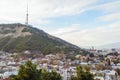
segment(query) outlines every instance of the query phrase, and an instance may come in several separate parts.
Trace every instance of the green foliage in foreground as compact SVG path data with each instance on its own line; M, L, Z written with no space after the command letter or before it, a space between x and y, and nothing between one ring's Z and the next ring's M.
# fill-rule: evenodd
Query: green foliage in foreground
M18 75L14 75L10 76L10 80L61 80L61 78L60 74L57 73L52 71L53 72L49 72L45 70L40 69L42 70L37 70L36 65L31 63L31 61L28 61L24 64L26 65L21 65L19 70Z
M116 71L120 77L120 69L116 69Z
M90 73L90 68L87 66L86 65L83 69L83 67L79 65L78 67L77 65L77 75L76 76L72 76L71 79L72 80L94 80L94 76Z

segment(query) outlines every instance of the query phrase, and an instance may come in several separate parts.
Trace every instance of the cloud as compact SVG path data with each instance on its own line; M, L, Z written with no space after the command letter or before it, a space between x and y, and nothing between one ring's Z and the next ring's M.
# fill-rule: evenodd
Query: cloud
M102 16L98 17L97 20L102 21L109 21L120 20L120 12L118 13L112 13Z
M118 12L119 11L120 13L119 8L120 10L120 0L114 0L116 1L108 2L103 4L97 5L92 7L91 9L97 9L98 11L98 9L102 10L106 13L114 12Z
M26 6L28 2L29 8L29 17L32 21L31 22L39 21L44 19L45 18L56 17L68 15L72 15L84 12L85 10L98 0L89 0L91 1L85 0L49 0L51 1L47 0L21 0L23 1L19 0L1 0L0 3L0 20L3 22L9 21L14 22L14 21L17 22L24 22L25 18L26 10Z
M80 29L81 26L79 24L79 27L73 26L62 28L56 30L56 33L60 32L61 29L61 33L60 34L56 34L50 33L53 35L61 38L76 45L81 46L97 46L105 44L115 42L119 42L120 40L120 36L119 38L120 34L120 28L118 29L119 28L114 28L114 29L110 27L110 23L109 25L103 26L98 27L89 29ZM74 30L78 30L76 31L74 33ZM112 23L111 25L113 25ZM62 33L63 31L63 35Z
M115 28L116 29L120 28L120 21L119 21L112 23L107 26L114 29Z
M58 16L71 15L81 12L85 11L85 9L89 7L89 5L94 3L98 0L90 0L92 1L84 0L77 0L71 1L73 0L69 1L71 0L50 0L52 1L46 0L42 0L37 3L41 3L40 6L35 6L34 8L38 10L40 10L40 12L37 12L36 14L36 11L32 11L32 13L38 15L38 13L39 13L40 16L44 18L45 16L45 18L48 17L54 17Z
M56 29L58 30L54 32L51 34L58 35L62 35L72 33L80 31L79 30L79 24L74 24L69 27L67 27Z
M102 16L97 17L96 21L97 20L102 22L107 21L115 21L120 20L120 9L119 11L120 7L120 0L114 0L116 1L109 2L102 4L97 5L92 7L90 10L100 10L98 11L102 10L100 11L104 13Z

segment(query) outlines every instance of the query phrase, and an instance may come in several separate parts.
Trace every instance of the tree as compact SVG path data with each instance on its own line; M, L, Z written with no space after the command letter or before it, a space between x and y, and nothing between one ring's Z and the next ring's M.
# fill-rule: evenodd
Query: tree
M16 75L12 75L8 78L10 78L10 80L17 80L18 79Z
M40 71L41 75L41 80L61 80L61 78L60 74L59 74L56 72L55 71L49 72L45 70L42 70Z
M19 70L18 75L14 76L12 76L11 75L10 80L40 80L39 72L38 71L35 64L31 64L33 63L30 61L28 61L24 64L26 65L21 65Z
M18 75L12 75L8 78L10 78L10 80L61 80L61 78L60 74L56 73L58 72L55 72L51 71L53 72L48 72L48 71L41 69L39 70L35 67L37 66L30 61L28 61L24 64L26 65L21 65L19 70Z
M76 76L72 76L71 79L72 80L94 80L94 78L92 74L90 72L90 68L87 66L84 67L84 68L80 65L76 67L78 68L76 69L77 71L76 70L77 75Z
M50 80L61 80L62 79L60 75L61 74L56 73L58 72L52 71L50 74L49 72L50 76Z

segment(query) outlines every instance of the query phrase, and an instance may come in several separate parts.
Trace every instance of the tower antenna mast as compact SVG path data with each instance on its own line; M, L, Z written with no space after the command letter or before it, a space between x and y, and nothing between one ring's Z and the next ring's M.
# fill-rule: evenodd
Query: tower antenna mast
M27 6L26 17L25 25L26 23L28 26L28 15L29 17L28 10L28 4Z

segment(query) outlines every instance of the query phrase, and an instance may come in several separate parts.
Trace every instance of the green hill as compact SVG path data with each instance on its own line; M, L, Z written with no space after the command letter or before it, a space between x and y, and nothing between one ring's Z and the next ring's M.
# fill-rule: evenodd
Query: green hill
M67 53L72 52L82 52L78 50L82 50L80 48L74 45L67 42L56 37L50 35L45 32L44 31L31 26L32 25L27 25L16 23L18 24L0 24L0 50L8 52L20 52L28 50L31 51L40 51L42 53L54 53L58 52L63 51Z

